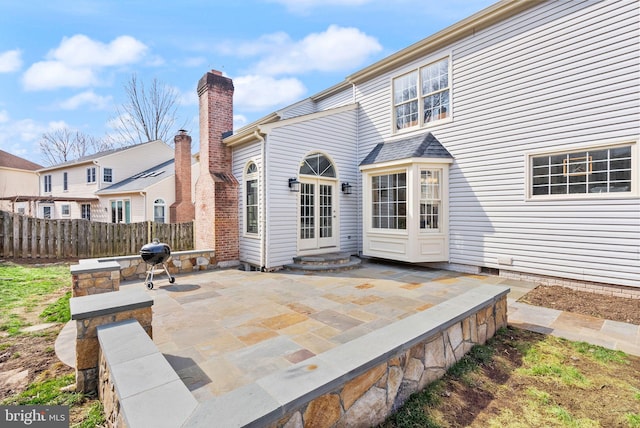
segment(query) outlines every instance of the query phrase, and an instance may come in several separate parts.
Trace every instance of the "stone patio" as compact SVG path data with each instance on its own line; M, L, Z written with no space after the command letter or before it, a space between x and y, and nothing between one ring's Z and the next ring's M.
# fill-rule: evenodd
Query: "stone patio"
M232 270L210 271L179 276L172 285L163 277L157 277L155 289L146 291L154 299L153 314L153 340L197 400L203 402L238 388L373 331L483 285L501 285L511 288L510 298L517 298L535 285L491 276L465 274L400 265L383 265L369 262L359 269L340 273L308 274L283 272L267 273ZM121 283L121 289L145 286L141 281Z

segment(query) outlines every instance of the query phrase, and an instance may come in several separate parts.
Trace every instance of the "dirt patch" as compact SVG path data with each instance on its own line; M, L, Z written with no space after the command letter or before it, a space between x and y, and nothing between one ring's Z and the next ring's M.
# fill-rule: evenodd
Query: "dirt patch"
M550 308L616 321L640 325L640 299L634 299L611 296L588 292L579 291L559 286L537 286L518 301L528 304Z
M16 376L12 378L17 382L12 382L6 379L4 383L0 383L0 401L24 390L28 384L33 382L46 372L46 377L52 377L74 373L74 369L62 364L56 356L54 346L57 335L60 330L60 326L56 326L35 334L6 337L0 338L0 372L26 373L26 376Z
M446 375L440 383L431 387L432 398L427 404L404 415L404 419L415 422L402 424L389 421L381 426L385 428L394 428L402 426L483 427L491 426L514 427L588 426L617 427L636 426L626 421L633 414L640 416L637 392L640 387L640 358L610 351L611 360L595 358L599 352L597 347L580 348L565 340L519 329L508 328L489 341L489 346L495 351L489 362L480 363L476 370L458 377ZM415 416L417 411L424 411L433 424L429 425Z

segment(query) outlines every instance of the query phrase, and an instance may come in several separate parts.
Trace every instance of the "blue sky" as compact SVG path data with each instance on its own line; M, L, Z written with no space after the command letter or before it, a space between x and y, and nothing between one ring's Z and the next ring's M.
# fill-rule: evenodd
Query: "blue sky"
M183 124L194 138L194 151L198 146L198 116L196 84L209 69L217 69L234 80L234 124L238 128L280 108L305 98L344 80L346 76L438 31L492 4L495 0L289 0L183 0L179 1L149 0L0 0L0 149L42 164L44 160L37 149L43 133L64 127L100 138L111 133L117 106L126 101L123 85L135 74L140 82L149 83L155 78L179 92L178 127Z

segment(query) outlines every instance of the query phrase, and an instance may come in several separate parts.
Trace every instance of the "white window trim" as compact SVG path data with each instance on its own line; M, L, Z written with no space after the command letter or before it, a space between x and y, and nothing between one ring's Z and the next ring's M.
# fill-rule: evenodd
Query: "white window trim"
M257 239L260 237L261 229L261 192L262 186L260 168L259 163L253 159L245 163L243 170L242 191L242 216L243 222L242 229L243 237ZM257 222L258 220L257 232L248 232L247 229L247 204L246 206L247 194L246 185L249 180L255 180L257 181L258 188L257 203L258 214ZM250 175L247 174L247 169L252 162L258 170Z
M85 172L85 176L86 184L91 185L96 184L98 180L96 168L95 166L91 167L87 167ZM90 170L93 170L93 181L89 181L90 174L89 173Z
M588 200L611 199L623 199L636 198L640 196L640 169L639 148L638 140L610 140L576 145L567 145L554 148L554 150L537 150L525 153L525 201L530 202L566 200ZM631 192L584 193L576 194L540 195L532 195L532 159L539 156L554 155L577 152L588 150L600 150L631 145L631 163L632 167L631 176Z
M390 94L390 121L392 134L400 134L426 128L430 128L444 124L452 123L454 114L454 100L452 71L453 67L453 59L452 51L447 51L439 55L435 55L423 62L410 68L404 69L400 72L391 76L389 84L391 89ZM449 116L446 118L427 123L423 123L424 116L422 103L423 95L421 92L421 75L420 70L425 67L442 60L446 58L449 60ZM417 125L399 129L396 128L394 93L394 80L415 71L418 73L418 114L419 120Z
M61 216L64 217L70 217L71 215L71 208L70 204L62 204L60 208ZM68 209L68 213L64 214L64 208L67 207Z

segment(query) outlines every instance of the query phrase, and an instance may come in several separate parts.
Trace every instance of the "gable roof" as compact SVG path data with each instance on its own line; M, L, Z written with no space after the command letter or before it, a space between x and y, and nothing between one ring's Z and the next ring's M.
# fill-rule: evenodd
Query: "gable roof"
M438 158L453 159L452 155L446 149L430 131L424 135L415 136L393 142L381 143L377 144L374 148L365 158L360 164L360 166L413 158Z
M51 170L72 165L88 163L93 162L93 161L112 154L129 150L145 145L150 144L157 142L162 140L154 140L146 142L130 145L128 146L115 148L80 157L76 159L49 166L50 167L40 167L44 170Z
M43 168L44 167L40 165L23 158L14 155L0 149L0 167L33 171Z
M118 193L123 193L138 192L169 177L173 177L175 173L175 160L173 159L167 161L132 176L112 185L94 192L98 195Z

